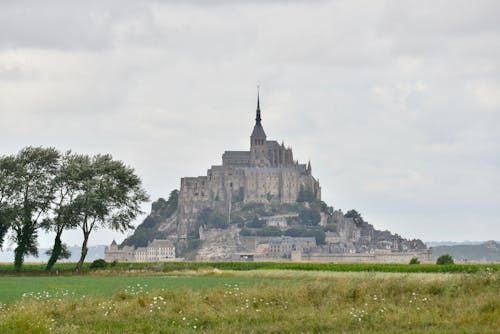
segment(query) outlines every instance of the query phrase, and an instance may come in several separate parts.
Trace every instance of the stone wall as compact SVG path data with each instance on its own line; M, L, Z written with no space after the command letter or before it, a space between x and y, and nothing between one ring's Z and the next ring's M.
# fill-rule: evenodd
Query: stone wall
M236 200L246 203L295 203L301 189L315 193L317 198L321 197L319 182L315 180L313 176L304 172L303 165L297 165L293 167L271 168L213 166L207 171L207 176L191 177L185 177L181 179L177 217L178 215L178 235L182 237L195 230L197 217L203 209L208 208L217 210L225 214L229 211L230 203Z
M428 262L426 263L432 262L430 250L426 250L409 252L390 252L377 250L372 253L332 254L317 254L319 253L306 254L302 253L300 257L301 261L316 262L330 262L353 263L408 263L414 257L418 258L423 263ZM298 258L296 254L294 258Z

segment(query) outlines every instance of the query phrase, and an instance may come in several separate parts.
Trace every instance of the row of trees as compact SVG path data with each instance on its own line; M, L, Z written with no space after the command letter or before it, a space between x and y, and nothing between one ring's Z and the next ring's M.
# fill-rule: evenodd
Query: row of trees
M56 262L64 253L65 246L61 238L63 231L77 228L81 229L83 236L81 255L75 270L80 272L87 253L87 245L91 232L101 227L122 231L132 228L131 222L141 213L141 204L149 199L142 187L142 182L133 169L122 162L113 159L111 155L93 155L77 154L70 151L62 153L53 148L27 147L14 155L0 156L0 249L8 232L16 244L14 261L16 269L20 269L27 255L38 256L37 237L40 230L55 232L54 244L51 250L47 270L51 269Z

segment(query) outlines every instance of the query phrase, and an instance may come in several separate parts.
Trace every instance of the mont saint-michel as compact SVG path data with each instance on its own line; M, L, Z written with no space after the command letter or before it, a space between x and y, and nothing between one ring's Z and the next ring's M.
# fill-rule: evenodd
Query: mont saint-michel
M306 163L295 160L291 147L268 138L263 126L259 95L258 94L255 122L250 136L249 150L227 150L222 155L222 165L211 166L203 176L181 178L180 189L172 191L168 200L161 199L153 203L151 213L132 235L126 239L120 247L115 243L106 250L106 259L124 261L144 260L144 254L155 254L168 249L169 255L164 259L183 258L202 260L286 260L297 261L406 262L415 257L423 261L430 261L430 252L421 240L408 240L388 231L380 231L364 220L357 210L343 211L330 206L321 199L321 187L318 179L313 176L311 161ZM154 247L162 242L165 249ZM150 259L157 261L161 259L156 255Z

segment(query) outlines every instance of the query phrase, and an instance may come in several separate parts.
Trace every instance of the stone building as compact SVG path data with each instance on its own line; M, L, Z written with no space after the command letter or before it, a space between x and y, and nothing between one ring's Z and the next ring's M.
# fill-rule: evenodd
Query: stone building
M125 246L121 248L119 248L115 240L113 240L110 246L105 248L105 261L111 262L114 261L123 262L134 261L134 247L130 246Z
M116 261L121 262L154 262L169 261L175 259L175 246L171 241L154 239L153 241L149 243L147 247L141 247L135 248L131 246L126 246L119 248L114 239L110 246L105 248L105 260L108 262Z
M161 240L155 239L151 242L150 242L146 248L147 254L146 262L157 262L170 260L175 258L175 247L173 243L168 240Z
M269 243L268 250L268 256L276 258L290 258L293 251L308 252L314 250L317 246L315 237L292 237L286 236L284 237L280 237L272 238Z
M287 219L299 217L298 216L297 212L293 214L284 214L265 217L262 218L265 220L267 226L273 226L278 228L282 230L283 230L289 227L288 226Z
M185 177L181 179L177 217L178 235L182 237L195 230L196 219L201 211L206 208L214 209L224 213L230 213L232 203L295 203L301 191L313 194L317 199L321 199L321 189L318 181L312 175L311 163L303 164L293 159L292 149L274 140L268 140L262 125L259 95L258 95L255 124L250 139L250 149L246 151L225 151L222 156L222 165L212 166L207 172L207 176Z

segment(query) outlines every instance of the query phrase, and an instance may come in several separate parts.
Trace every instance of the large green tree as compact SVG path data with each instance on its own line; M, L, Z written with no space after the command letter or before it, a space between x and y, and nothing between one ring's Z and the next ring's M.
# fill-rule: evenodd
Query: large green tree
M81 193L75 199L71 209L78 213L78 224L82 231L83 235L82 249L80 259L77 264L76 271L81 271L87 252L87 244L92 231L100 227L104 227L121 231L125 231L133 227L131 223L142 212L140 205L149 198L142 187L142 182L133 169L127 166L123 162L115 160L109 155L96 155L89 160L88 172L82 183Z
M76 207L75 200L82 192L82 184L86 178L90 173L90 158L86 155L79 155L68 151L61 158L61 163L53 182L54 196L53 202L51 208L51 216L42 223L42 227L46 230L55 232L54 244L50 252L50 256L45 270L50 270L58 259L64 258L64 245L62 242L61 237L64 230L76 228L78 224L79 213Z
M47 213L54 198L54 182L59 166L60 153L53 148L33 147L26 147L17 154L14 159L14 176L17 180L12 186L11 190L13 193L11 200L12 214L11 227L14 233L14 239L17 245L14 251L15 255L15 265L16 269L20 269L24 261L25 255L38 255L37 242L38 230L42 221L46 218Z
M15 212L14 199L17 193L16 190L19 189L19 181L16 176L17 163L14 156L2 156L0 159L0 248L2 248L5 236L8 231L15 216Z

